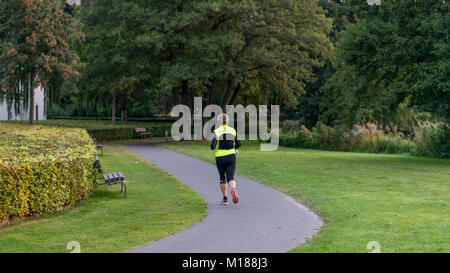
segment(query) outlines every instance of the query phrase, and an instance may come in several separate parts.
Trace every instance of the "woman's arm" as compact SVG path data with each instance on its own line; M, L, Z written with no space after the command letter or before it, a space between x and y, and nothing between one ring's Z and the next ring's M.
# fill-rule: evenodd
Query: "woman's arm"
M211 147L211 150L214 150L216 148L217 142L216 136L215 135L213 139L212 139L210 147Z
M241 148L241 144L237 136L237 135L236 133L235 140L235 147L237 150L240 146Z

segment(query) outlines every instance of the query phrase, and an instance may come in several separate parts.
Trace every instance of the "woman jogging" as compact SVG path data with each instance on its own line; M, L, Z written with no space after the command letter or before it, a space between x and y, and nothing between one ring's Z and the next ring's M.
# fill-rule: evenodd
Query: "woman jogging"
M227 182L231 187L230 193L232 196L233 203L238 203L238 196L236 192L236 182L234 179L234 174L236 166L236 149L241 146L240 142L237 137L236 130L228 126L229 118L227 114L221 114L218 116L219 126L214 132L214 137L211 143L211 150L215 150L216 164L220 178L220 188L223 195L222 205L228 205L227 190Z

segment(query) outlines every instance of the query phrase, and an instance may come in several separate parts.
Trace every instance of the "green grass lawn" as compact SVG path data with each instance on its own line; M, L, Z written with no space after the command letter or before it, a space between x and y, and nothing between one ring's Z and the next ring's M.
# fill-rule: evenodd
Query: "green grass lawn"
M69 209L45 215L38 218L31 218L0 227L0 252L69 252L66 248L69 241L79 241L81 248L81 252L119 252L146 244L182 230L201 220L206 215L207 206L201 197L188 187L121 145L104 145L105 153L100 159L104 172L120 171L124 174L128 190L126 200L120 192L120 185L98 187L95 196L89 198Z
M280 147L276 152L260 152L259 147L256 143L244 142L237 160L237 173L287 193L303 202L312 208L323 218L326 223L317 235L306 243L292 250L294 252L368 252L367 245L370 241L376 241L380 244L382 252L450 252L450 160L437 159L402 155L334 152ZM214 158L207 142L161 144L161 146L213 163Z

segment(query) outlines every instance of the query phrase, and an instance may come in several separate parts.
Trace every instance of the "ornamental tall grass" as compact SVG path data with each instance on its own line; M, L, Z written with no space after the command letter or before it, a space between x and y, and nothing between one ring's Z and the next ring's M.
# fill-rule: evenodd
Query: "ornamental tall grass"
M433 156L447 159L450 155L450 134L449 125L442 123L428 123L420 124L414 129L415 133L415 137L407 137L400 133L386 132L380 129L376 123L357 124L350 128L343 126L332 127L319 123L310 130L294 122L289 122L288 125L283 124L281 127L282 133L280 136L280 145L285 146L328 150L379 153L407 153L415 155Z

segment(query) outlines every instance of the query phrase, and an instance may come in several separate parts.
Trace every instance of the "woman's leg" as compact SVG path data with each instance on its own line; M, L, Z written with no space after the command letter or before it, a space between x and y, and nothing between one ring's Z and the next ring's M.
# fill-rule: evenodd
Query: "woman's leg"
M227 203L227 186L225 174L226 172L226 165L223 158L221 157L217 157L216 160L216 165L219 173L220 179L220 187L223 197L223 202L221 203Z
M236 182L234 179L236 164L236 155L234 154L232 155L230 155L229 162L229 163L227 166L226 172L227 180L231 188L230 193L231 194L233 199L233 203L238 203L238 196L236 192Z

